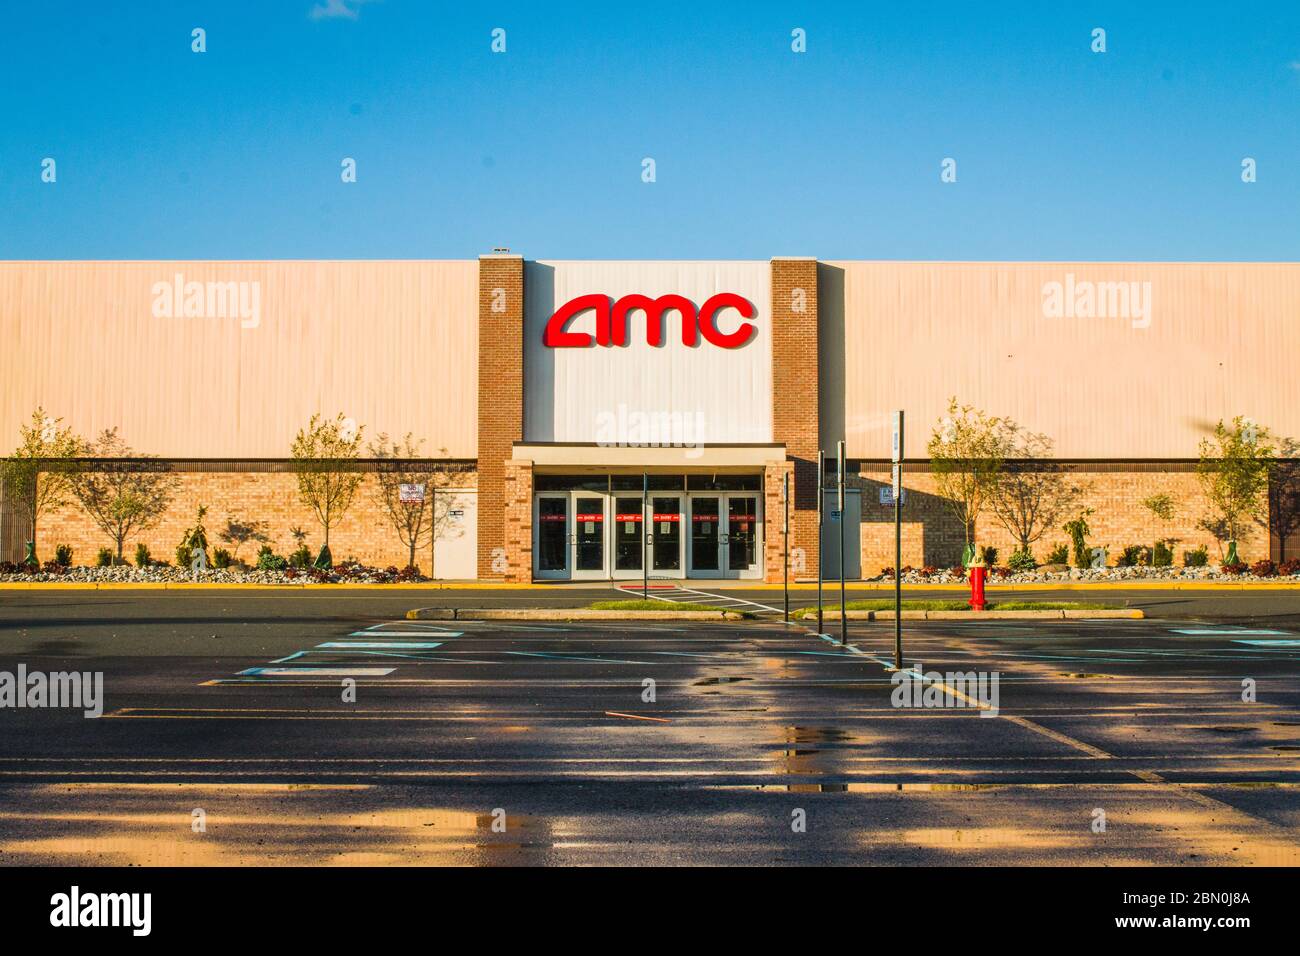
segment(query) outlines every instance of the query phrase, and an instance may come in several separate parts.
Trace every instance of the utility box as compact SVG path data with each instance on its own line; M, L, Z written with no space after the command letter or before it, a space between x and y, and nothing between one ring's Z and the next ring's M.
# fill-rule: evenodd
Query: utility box
M839 540L841 516L837 513L837 491L833 488L824 490L823 506L825 519L822 526L822 553L823 559L822 578L827 581L839 579ZM861 518L861 492L857 489L845 489L845 521L844 547L846 566L846 579L861 579L861 555L860 540Z

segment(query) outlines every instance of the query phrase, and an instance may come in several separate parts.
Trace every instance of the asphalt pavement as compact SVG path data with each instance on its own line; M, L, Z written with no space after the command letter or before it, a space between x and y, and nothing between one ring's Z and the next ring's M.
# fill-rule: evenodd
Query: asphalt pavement
M103 672L104 716L91 720L72 710L0 708L0 863L457 863L1173 864L1300 863L1300 625L1287 613L1143 621L926 623L906 627L906 665L925 673L976 672L998 678L997 717L948 694L934 707L897 706L895 676L887 668L893 626L852 622L849 647L781 622L592 624L405 621L404 610L427 603L422 592L67 592L0 594L0 670ZM479 591L455 593L462 606L485 606ZM772 591L754 591L753 600L771 604ZM513 592L536 607L537 591Z

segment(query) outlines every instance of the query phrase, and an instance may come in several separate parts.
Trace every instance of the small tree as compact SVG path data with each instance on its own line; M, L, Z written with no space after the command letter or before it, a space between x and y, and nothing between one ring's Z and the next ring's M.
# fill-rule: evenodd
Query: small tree
M237 561L241 547L250 542L261 544L269 543L270 539L266 532L266 523L257 521L242 519L228 515L225 528L218 532L218 536L223 543L231 545L233 549L232 557Z
M1176 501L1172 496L1166 493L1159 493L1145 498L1141 503L1158 521L1166 525L1174 519L1176 510ZM1172 562L1173 555L1172 548L1173 541L1166 535L1158 538L1154 543L1152 549L1152 564L1158 566L1164 566Z
M1277 455L1271 462L1267 498L1268 505L1266 527L1279 541L1279 562L1286 561L1286 546L1288 537L1300 530L1300 443L1290 437L1280 440Z
M1086 536L1092 532L1086 518L1094 512L1091 508L1084 508L1078 516L1065 524L1062 529L1072 538L1075 566L1081 569L1088 569L1091 565L1091 556L1087 547Z
M195 558L195 551L201 552L203 556L203 563L205 567L209 566L207 533L204 521L208 508L204 505L199 505L197 509L195 525L184 532L176 553L178 567L189 567Z
M292 445L292 467L296 473L300 498L315 514L324 531L324 541L318 563L326 567L333 563L329 549L330 532L351 506L363 479L356 460L361 446L361 429L341 414L329 422L314 414L306 428L299 431Z
M1003 427L1002 444L1006 458L1018 460L1004 469L1001 479L994 487L990 502L994 515L1011 536L1018 542L1018 551L1029 554L1032 544L1043 537L1075 503L1085 490L1082 486L1069 482L1059 465L1052 461L1053 441L1046 435L1026 432L1013 422L1005 421Z
M1198 475L1210 506L1207 523L1221 522L1226 531L1229 548L1225 563L1237 563L1236 545L1249 531L1249 523L1262 517L1274 454L1267 430L1258 426L1241 416L1236 416L1230 428L1220 419L1212 437L1201 441Z
M1171 495L1164 493L1159 493L1146 498L1140 503L1156 517L1165 523L1173 520L1177 504Z
M114 461L114 459L152 459L156 456L137 455L112 429L104 432L88 449L91 457L105 460L79 470L73 481L73 493L94 523L116 543L116 563L122 563L123 543L128 536L151 528L168 508L178 485L178 479L161 466L139 461Z
M1198 520L1197 527L1211 536L1216 542L1221 562L1225 559L1225 544L1231 540L1231 533L1227 522L1224 518L1207 515Z
M20 426L20 443L11 456L0 460L0 477L6 498L13 503L15 511L25 518L30 535L25 561L35 562L36 530L39 517L66 506L72 498L72 480L76 470L76 460L84 450L84 442L68 428L60 428L62 420L51 418L39 407L32 413L29 425Z
M937 488L950 511L963 526L966 546L963 561L973 556L977 521L997 491L1004 463L1003 420L987 416L981 409L959 405L955 397L950 400L947 417L935 428L927 447Z
M444 495L440 501L436 493L445 475L430 464L419 461L421 440L416 441L409 432L401 442L389 441L387 434L379 434L377 441L368 446L369 455L377 460L375 498L396 530L400 541L408 547L408 566L414 567L417 548L426 547L441 534L449 515L449 499ZM417 500L402 501L402 485L423 487Z

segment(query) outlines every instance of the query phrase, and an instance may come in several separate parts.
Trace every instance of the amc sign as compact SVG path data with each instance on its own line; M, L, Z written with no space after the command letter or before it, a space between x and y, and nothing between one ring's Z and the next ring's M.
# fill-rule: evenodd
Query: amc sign
M666 312L676 312L681 318L681 342L687 347L697 346L700 335L709 343L722 348L735 349L747 343L756 331L751 322L741 322L733 332L722 332L718 326L718 313L733 308L742 319L752 319L756 313L753 305L741 295L720 292L706 300L697 312L695 305L683 296L671 294L652 299L638 294L624 296L611 304L609 295L590 294L577 297L561 306L548 320L543 337L543 345L554 348L585 348L592 345L592 336L584 332L566 331L566 324L583 312L594 311L596 315L596 344L604 347L629 345L628 315L638 310L646 314L646 338L649 345L657 347L664 344L665 328L664 317Z

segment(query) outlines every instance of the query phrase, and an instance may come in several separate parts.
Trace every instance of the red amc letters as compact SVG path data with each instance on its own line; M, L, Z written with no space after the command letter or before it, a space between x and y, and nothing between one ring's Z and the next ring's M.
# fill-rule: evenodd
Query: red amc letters
M719 293L706 300L697 313L694 304L683 296L672 294L652 299L645 295L633 294L622 297L611 305L609 295L590 294L577 297L564 304L548 320L543 337L543 345L555 348L586 348L593 343L589 333L566 331L565 326L576 316L591 309L596 312L596 344L606 347L628 345L628 315L635 310L646 313L646 341L653 347L664 344L664 314L670 311L676 311L682 318L682 344L695 347L701 335L709 343L722 348L736 349L748 342L756 328L751 322L742 322L734 332L724 333L717 328L717 312L732 307L746 320L755 316L754 306L742 296L731 293Z

